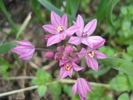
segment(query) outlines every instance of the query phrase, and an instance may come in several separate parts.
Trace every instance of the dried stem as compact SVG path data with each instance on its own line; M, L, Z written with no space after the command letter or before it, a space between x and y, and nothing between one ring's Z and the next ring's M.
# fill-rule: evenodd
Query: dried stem
M33 86L25 88L24 88L17 90L15 90L3 93L0 94L0 97L14 94L21 92L27 91L30 90L36 89L39 87L37 86ZM55 81L45 84L48 85L60 82L63 83L70 83L71 84L76 82L76 80L68 79L64 79L56 81ZM100 86L108 88L112 87L111 86L106 84L98 83L90 82L89 81L90 85L95 86Z

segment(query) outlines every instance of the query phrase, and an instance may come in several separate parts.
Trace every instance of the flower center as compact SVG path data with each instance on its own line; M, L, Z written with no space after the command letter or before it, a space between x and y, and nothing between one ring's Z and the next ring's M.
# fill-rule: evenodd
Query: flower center
M82 36L80 37L87 37L87 32L82 32Z
M94 57L94 52L92 51L88 53L89 58L90 57Z
M65 68L68 70L70 70L71 66L67 64L66 66L65 64Z
M57 29L57 32L60 33L64 31L64 30L60 25Z

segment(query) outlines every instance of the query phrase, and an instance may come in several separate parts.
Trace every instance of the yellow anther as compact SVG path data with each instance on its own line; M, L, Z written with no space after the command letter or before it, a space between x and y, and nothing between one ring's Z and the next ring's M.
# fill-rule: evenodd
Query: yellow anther
M68 70L70 70L71 66L69 65L65 65L65 68Z
M89 57L94 57L94 52L93 51L89 53L88 54Z
M59 33L63 31L63 29L60 25L57 29L58 34Z

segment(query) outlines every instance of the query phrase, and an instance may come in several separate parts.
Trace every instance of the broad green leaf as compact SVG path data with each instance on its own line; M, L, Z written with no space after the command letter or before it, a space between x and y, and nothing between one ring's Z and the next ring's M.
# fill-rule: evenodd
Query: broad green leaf
M68 13L70 14L75 17L78 10L79 5L80 1L81 0L67 0L67 4L66 8L68 9ZM69 12L70 12L71 13L69 13Z
M99 61L108 66L115 69L123 72L129 75L133 76L133 63L125 60L124 59L116 58L108 58L104 59L100 59Z
M118 91L130 91L131 90L130 85L130 83L129 83L127 78L126 75L122 74L118 74L117 76L113 78L110 82L111 87L115 90Z
M62 91L61 88L61 84L60 83L54 83L56 84L51 84L49 85L49 89L55 96L56 94L56 97L60 95Z
M52 80L51 75L45 71L41 69L38 69L36 73L37 78L36 76L36 78L32 80L32 83L36 85L44 85Z
M109 68L111 67L106 66L108 67L102 68L104 69L99 69L97 72L93 70L90 70L85 73L96 75L100 76L104 74L111 69Z
M104 97L103 97L99 100L114 100L110 98L111 97L106 96Z
M17 43L15 42L11 42L7 43L0 45L0 54L4 53L10 50L16 46L17 46Z
M103 20L104 19L109 23L107 24L113 25L112 18L112 13L114 6L120 1L118 0L101 0L100 5L99 3L98 10L96 12L96 16L99 21Z
M36 0L30 0L32 7L35 13L38 17L40 21L44 24L45 23L45 19L42 17L41 8L41 7L38 1Z
M37 90L39 97L43 97L47 90L47 86L46 85L43 85L39 86Z
M62 12L56 7L46 0L39 0L37 1L47 9L51 11L53 11L57 13L57 14L61 16L65 13L63 12ZM69 15L68 16L69 20L75 20L76 18Z
M64 84L63 87L63 91L71 97L72 95L72 86L71 86Z
M101 97L104 93L104 88L96 86L92 86L91 89L92 87L93 94L92 92L88 92L87 99L87 100L91 99L89 100L100 100Z
M124 93L120 95L118 99L119 100L129 100L129 96L128 93Z

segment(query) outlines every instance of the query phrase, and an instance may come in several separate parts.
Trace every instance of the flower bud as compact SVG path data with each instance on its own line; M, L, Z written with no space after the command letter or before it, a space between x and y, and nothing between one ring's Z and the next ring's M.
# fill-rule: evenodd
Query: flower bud
M54 53L50 51L48 51L44 56L44 57L49 58L53 58L54 57Z
M65 47L65 53L68 54L72 54L74 50L73 47L74 46L68 45Z

